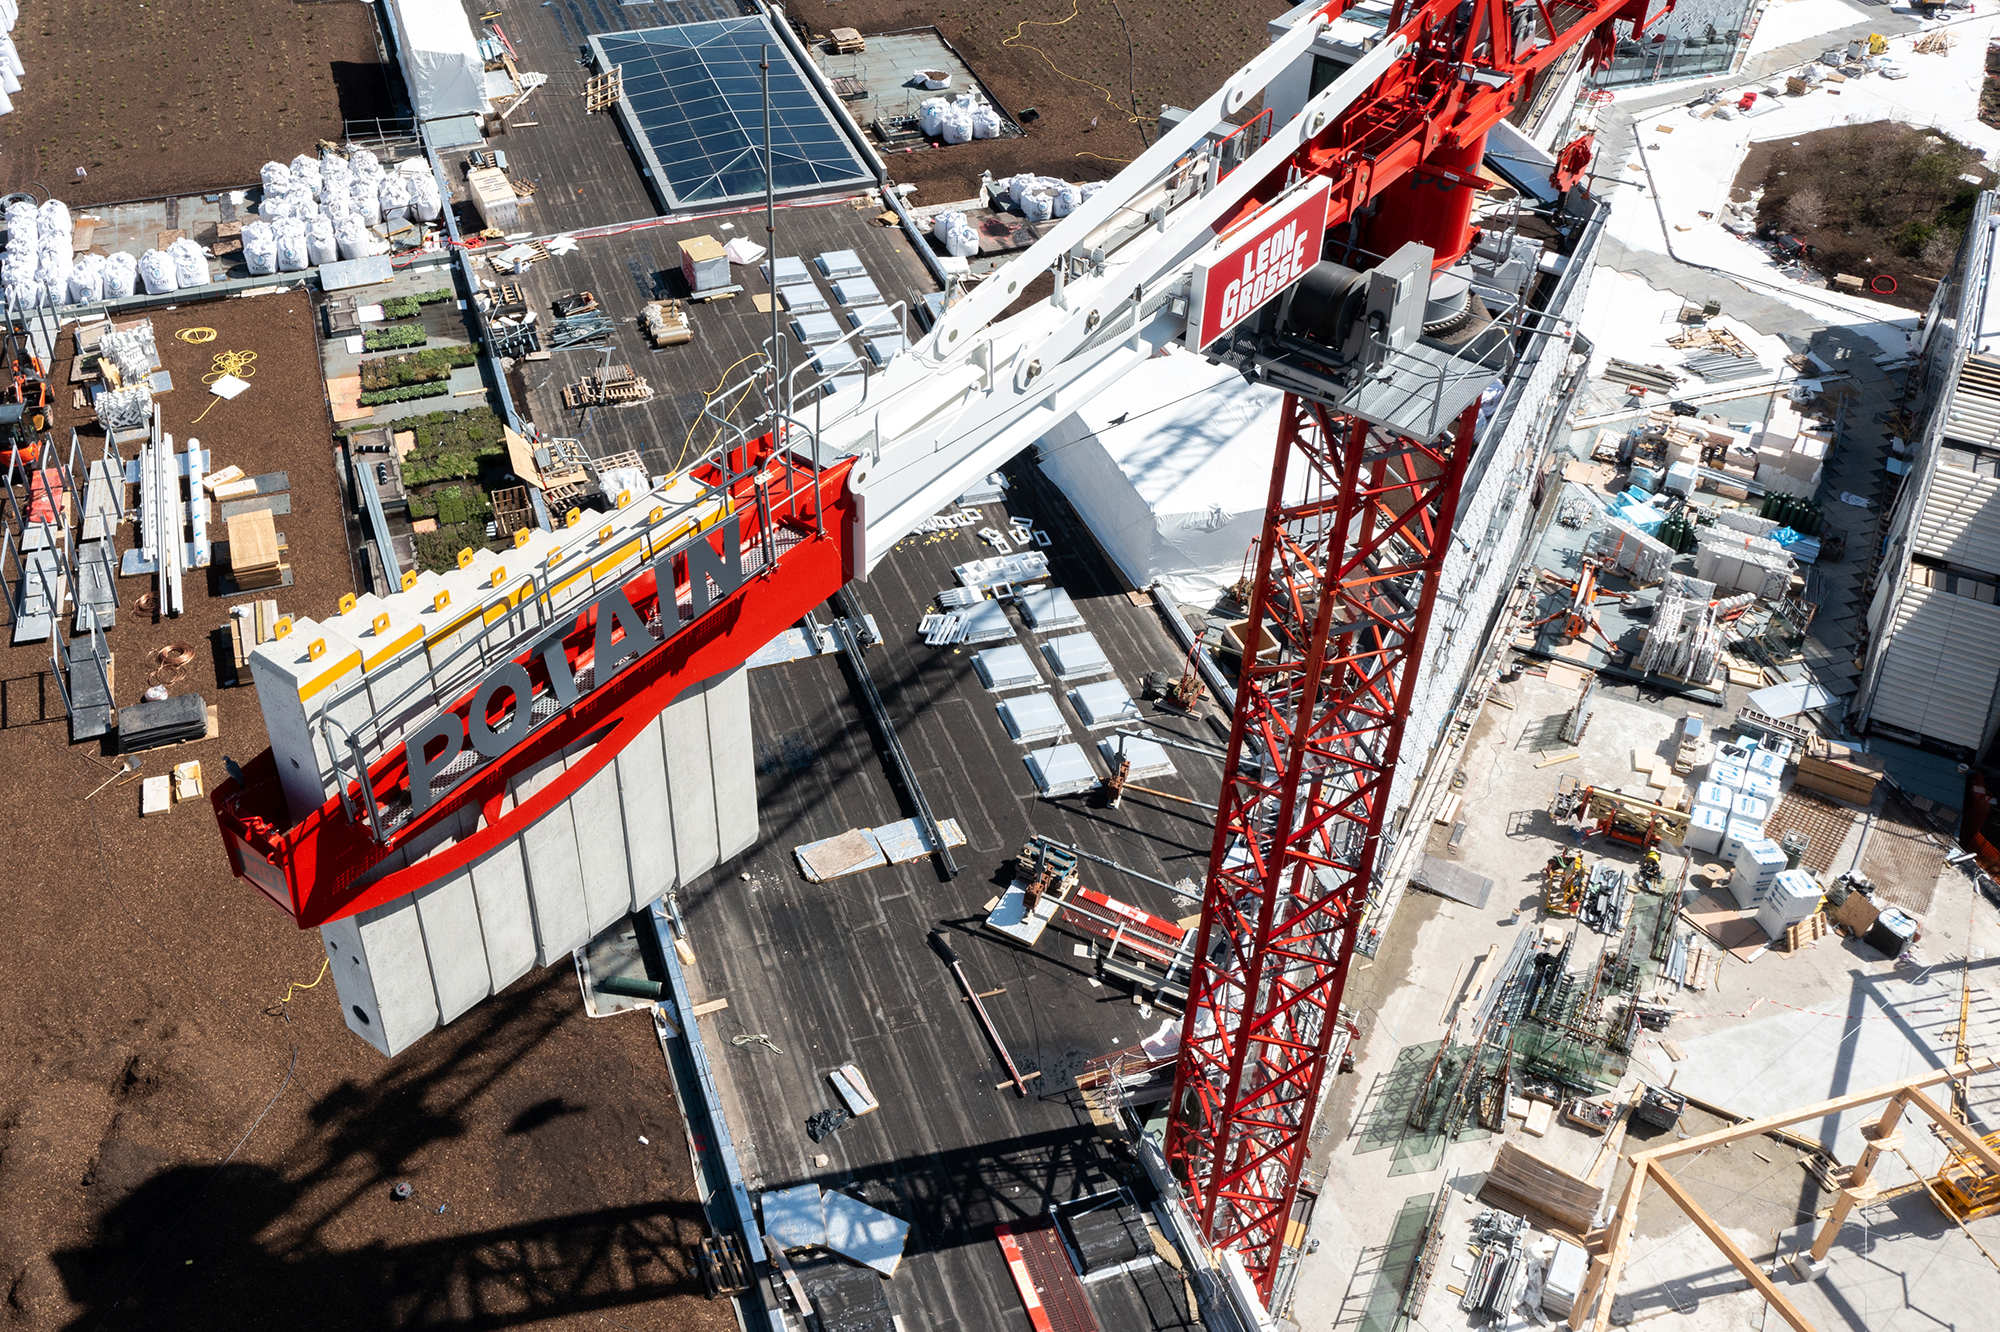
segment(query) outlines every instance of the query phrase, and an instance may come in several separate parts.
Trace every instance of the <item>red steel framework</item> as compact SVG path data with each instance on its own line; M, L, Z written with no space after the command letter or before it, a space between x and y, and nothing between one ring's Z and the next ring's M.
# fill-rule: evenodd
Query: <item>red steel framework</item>
M1289 393L1285 402L1244 642L1270 648L1246 653L1231 732L1174 1089L1166 1152L1212 1245L1236 1250L1259 1290L1268 1297L1291 1216L1349 966L1379 849L1399 748L1474 435L1476 405L1434 446L1394 436Z

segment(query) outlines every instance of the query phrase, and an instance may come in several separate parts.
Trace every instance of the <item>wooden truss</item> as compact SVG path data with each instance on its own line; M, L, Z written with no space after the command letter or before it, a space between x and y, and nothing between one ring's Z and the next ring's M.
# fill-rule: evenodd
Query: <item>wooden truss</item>
M1920 1110L1966 1155L2000 1177L2000 1155L1922 1090L1942 1082L1957 1082L2000 1067L2000 1058L1935 1070L1918 1077L1839 1097L1628 1156L1633 1169L1607 1227L1585 1238L1593 1258L1569 1319L1570 1329L1582 1329L1588 1319L1595 1332L1608 1332L1613 1295L1626 1260L1642 1196L1651 1182L1688 1217L1795 1332L1817 1332L1811 1323L1749 1255L1692 1199L1665 1166L1671 1159L1876 1102L1886 1102L1878 1119L1862 1130L1868 1142L1858 1162L1843 1176L1839 1193L1809 1252L1811 1262L1823 1261L1851 1210L1881 1192L1871 1177L1882 1152L1900 1150L1903 1140L1897 1124L1906 1109Z

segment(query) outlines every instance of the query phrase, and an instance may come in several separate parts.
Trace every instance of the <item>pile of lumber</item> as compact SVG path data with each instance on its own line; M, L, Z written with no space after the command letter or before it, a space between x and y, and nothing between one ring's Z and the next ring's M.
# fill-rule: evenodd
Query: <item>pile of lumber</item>
M255 646L276 637L276 625L280 619L276 599L262 599L251 603L248 615L231 615L227 628L231 642L233 663L240 677L247 664L247 653Z
M274 516L270 509L256 509L227 518L226 522L230 552L230 571L237 590L261 589L282 585L286 567L281 561L279 535L275 528Z
M1881 759L1829 741L1823 754L1801 754L1798 760L1794 786L1864 807L1871 803L1877 786L1886 770Z
M1739 338L1726 330L1705 328L1688 331L1668 338L1668 345L1684 350L1712 350L1740 357L1754 357L1754 353Z
M1591 1230L1603 1200L1604 1190L1510 1143L1502 1144L1478 1196L1486 1204L1524 1215L1532 1221L1544 1221L1580 1237Z
M866 52L866 41L856 29L849 27L836 27L831 29L828 42L833 54L850 54Z

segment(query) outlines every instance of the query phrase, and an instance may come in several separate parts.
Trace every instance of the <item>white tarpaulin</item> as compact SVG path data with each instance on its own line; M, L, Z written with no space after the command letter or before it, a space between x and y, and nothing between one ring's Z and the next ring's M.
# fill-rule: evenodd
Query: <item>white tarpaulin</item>
M469 19L462 5L434 0L389 0L386 7L398 50L398 57L417 117L422 121L484 112L487 108L483 66Z
M1245 553L1257 535L1266 501L1283 396L1277 390L1247 383L1237 372L1186 353L1169 351L1127 374L1114 388L1079 407L1038 441L1039 465L1064 492L1129 582L1141 588L1163 578L1185 599L1226 586L1241 576Z

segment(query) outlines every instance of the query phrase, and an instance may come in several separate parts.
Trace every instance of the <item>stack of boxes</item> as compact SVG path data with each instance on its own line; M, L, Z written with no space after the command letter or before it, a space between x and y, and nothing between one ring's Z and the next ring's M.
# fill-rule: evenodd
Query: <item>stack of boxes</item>
M1816 494L1831 444L1831 427L1821 423L1808 421L1782 397L1775 402L1770 419L1752 436L1756 456L1755 480L1768 491L1810 499Z
M1713 781L1704 781L1697 784L1695 801L1690 816L1690 829L1685 843L1691 851L1713 855L1721 854L1727 834L1727 826L1733 806L1735 793L1729 788Z
M1758 907L1756 923L1770 937L1775 940L1783 938L1789 925L1808 918L1818 911L1822 898L1820 886L1809 871L1795 868L1781 871L1777 874Z
M1758 836L1742 844L1729 885L1732 897L1739 908L1745 910L1762 907L1772 897L1780 876L1787 873L1785 853L1777 843Z

